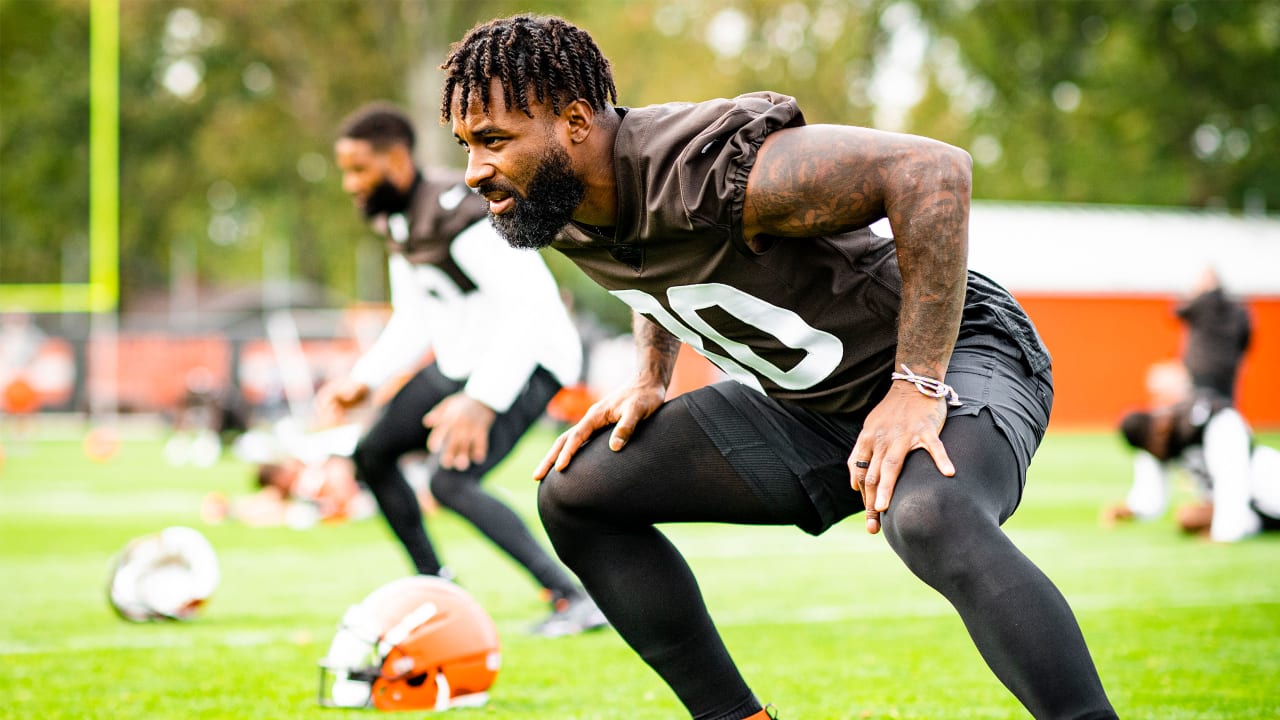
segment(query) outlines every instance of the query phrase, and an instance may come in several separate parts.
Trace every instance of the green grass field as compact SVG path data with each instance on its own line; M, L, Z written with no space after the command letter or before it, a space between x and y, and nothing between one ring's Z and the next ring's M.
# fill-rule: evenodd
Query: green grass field
M377 711L327 710L316 706L317 665L345 608L376 587L409 571L406 559L379 519L301 531L200 524L200 498L212 489L234 494L248 491L249 468L229 458L210 469L174 469L162 462L160 438L128 437L108 463L89 462L75 437L6 444L0 475L0 718L367 718ZM1111 697L1123 718L1231 720L1280 717L1280 537L1256 538L1230 547L1178 536L1170 519L1104 531L1096 523L1098 508L1127 490L1128 457L1112 434L1051 433L1037 457L1022 507L1005 528L1057 583L1074 606ZM855 519L813 539L796 529L719 526L674 526L668 533L690 559L730 648L757 694L779 706L784 720L1022 718L1027 715L987 670L949 606L904 569L880 536L866 536ZM459 718L651 719L684 717L672 695L611 631L555 640L528 638L523 629L546 611L531 581L456 517L441 512L428 520L434 538L461 581L493 614L503 638L504 665L487 708L453 712ZM189 624L127 624L115 618L104 597L109 561L129 539L176 523L201 528L218 551L224 579L202 616ZM540 427L488 482L525 514L538 532L529 469L552 435Z

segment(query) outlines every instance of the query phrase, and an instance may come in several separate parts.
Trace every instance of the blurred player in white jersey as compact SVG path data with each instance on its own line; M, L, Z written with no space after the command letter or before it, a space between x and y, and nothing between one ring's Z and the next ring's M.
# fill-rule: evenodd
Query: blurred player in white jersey
M317 394L319 414L333 421L368 397L372 390L430 356L432 360L393 396L352 454L359 478L371 489L383 514L420 574L441 575L443 567L425 530L418 500L397 464L402 455L427 449L440 462L429 487L439 504L458 513L519 564L549 593L553 612L532 631L547 636L570 634L606 625L603 615L573 577L537 542L522 519L500 499L480 488L483 477L503 460L563 386L576 382L581 371L581 344L553 278L538 254L513 250L494 231L486 219L486 202L468 190L459 176L441 172L423 173L413 159L414 131L406 115L390 105L376 104L359 109L344 122L334 149L344 187L373 229L387 240L393 313L380 337L346 377L328 382Z

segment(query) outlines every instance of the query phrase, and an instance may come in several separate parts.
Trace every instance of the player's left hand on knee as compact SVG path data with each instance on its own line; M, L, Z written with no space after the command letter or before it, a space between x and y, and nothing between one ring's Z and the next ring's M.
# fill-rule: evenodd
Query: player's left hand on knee
M487 455L489 433L497 414L486 405L460 392L444 399L423 417L423 425L431 429L427 441L427 450L439 457L441 467L453 470L466 470L473 464L483 463Z
M885 398L868 415L847 462L852 488L861 493L867 513L867 531L873 534L881 530L880 513L888 509L899 476L908 454L915 449L926 449L941 474L954 477L955 469L940 439L939 435L946 418L946 405L944 400L923 395L907 384L899 383L891 387Z

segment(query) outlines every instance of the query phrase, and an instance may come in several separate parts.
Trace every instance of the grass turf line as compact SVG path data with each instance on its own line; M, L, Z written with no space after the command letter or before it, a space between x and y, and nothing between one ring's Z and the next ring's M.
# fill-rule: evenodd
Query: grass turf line
M315 705L316 666L344 609L379 585L409 571L407 560L379 519L301 531L201 524L198 500L213 489L234 495L250 490L249 468L229 458L208 469L172 468L162 462L160 440L127 440L114 460L92 463L71 440L9 444L0 474L0 718L368 718L371 711L324 710ZM1280 536L1223 547L1177 535L1170 518L1103 531L1095 521L1101 504L1121 498L1127 488L1128 457L1112 434L1051 432L1033 464L1024 503L1005 528L1024 551L1051 576L1073 604L1113 701L1124 718L1231 720L1280 716L1275 686L1280 674ZM794 529L700 525L671 527L666 531L686 554L744 674L760 696L778 704L787 719L1023 718L1027 715L989 673L947 603L909 574L880 538L866 536L858 522L849 520L816 539ZM654 719L684 716L664 684L611 632L549 641L527 637L523 629L546 611L531 580L459 519L443 511L427 520L443 556L498 621L505 661L487 708L452 712L460 718ZM188 624L130 625L115 619L104 598L108 562L128 539L174 523L199 527L217 548L224 580L203 616ZM552 434L539 427L486 483L516 506L539 534L529 473ZM860 578L875 576L874 596ZM1280 435L1261 438L1280 447Z

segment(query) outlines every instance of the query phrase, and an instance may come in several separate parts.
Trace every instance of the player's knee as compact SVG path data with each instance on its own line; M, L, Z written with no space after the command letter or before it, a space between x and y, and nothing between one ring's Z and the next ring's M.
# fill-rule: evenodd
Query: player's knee
M888 543L900 554L918 548L927 546L936 541L939 530L945 521L943 508L935 495L922 496L895 497L884 518L883 527Z
M477 479L451 472L443 471L438 471L432 475L429 486L432 497L442 506L455 510L464 504L466 498L470 493L479 492Z
M375 437L367 436L359 441L352 453L352 460L361 479L367 483L378 482L387 475L386 469L398 461L398 457L390 452Z
M371 481L373 473L371 473L371 452L365 442L362 439L356 446L351 454L351 458L356 470L358 476L367 483Z
M883 525L887 539L894 550L904 556L926 549L931 555L936 545L956 542L956 532L974 524L987 522L980 512L975 512L972 500L968 498L953 478L929 479L927 486L918 491L895 493Z
M537 497L538 510L545 523L555 523L564 515L571 505L569 494L566 490L568 482L562 474L552 469L539 483Z
M549 531L553 525L563 525L577 518L589 517L599 509L599 499L592 489L596 484L583 482L578 473L566 474L553 470L539 483L538 500L538 510Z
M953 479L932 481L926 490L895 497L883 525L887 541L909 569L918 576L935 587L958 581L970 572L975 544L980 545L989 540L989 532L998 532L998 523L975 503Z
M568 483L561 474L553 470L539 483L537 497L537 506L540 518L550 540L558 555L564 560L562 546L566 546L565 539L574 535L573 528L576 524L574 520L574 510L565 488Z

